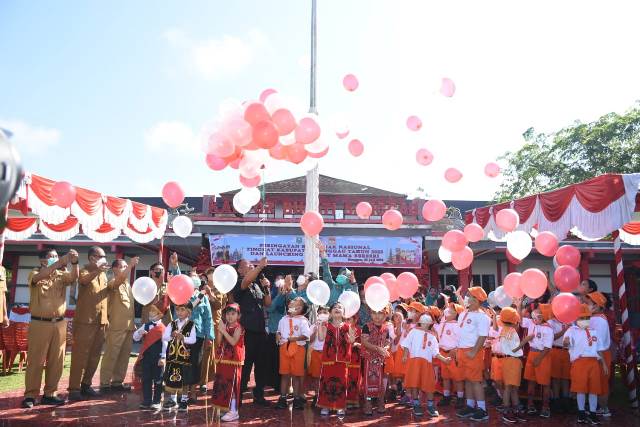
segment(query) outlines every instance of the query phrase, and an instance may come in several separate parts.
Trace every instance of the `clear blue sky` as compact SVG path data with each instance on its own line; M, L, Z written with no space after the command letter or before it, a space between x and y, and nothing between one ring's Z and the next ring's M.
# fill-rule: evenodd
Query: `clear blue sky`
M482 177L482 166L505 151L522 145L521 133L529 126L551 131L576 119L591 120L610 111L623 111L640 97L640 62L636 52L638 6L619 3L558 2L451 2L319 1L319 109L322 118L340 113L348 116L353 135L365 142L365 156L355 160L348 155L345 141L332 140L330 155L320 164L323 173L405 193L423 185L430 194L444 198L489 198L498 183ZM310 1L112 1L106 2L5 0L0 3L0 125L11 129L28 171L113 195L159 195L164 181L179 180L189 195L213 194L237 187L236 171L213 172L207 169L195 138L203 125L217 117L219 105L227 99L255 99L262 89L272 87L307 104ZM454 78L459 92L449 101L435 94L440 77ZM304 168L277 165L267 172L267 181L304 174ZM426 170L414 164L415 149L428 146L437 158ZM466 177L456 186L444 183L441 171L450 166L460 167ZM362 88L349 95L341 88L341 77L350 71L358 75ZM409 114L419 114L426 124L419 135L410 135L403 123Z

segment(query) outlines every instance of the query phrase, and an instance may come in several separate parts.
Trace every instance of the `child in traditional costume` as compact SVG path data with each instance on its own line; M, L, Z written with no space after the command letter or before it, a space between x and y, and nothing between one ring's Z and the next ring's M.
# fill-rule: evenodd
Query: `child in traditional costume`
M190 356L190 346L196 342L196 332L194 323L190 319L192 308L191 301L184 304L176 306L177 319L173 320L165 329L163 336L163 341L167 344L165 352L165 358L161 359L166 362L164 377L165 392L171 395L182 394L178 408L179 412L186 412L188 409L188 385L191 384L191 377L193 373ZM173 398L169 398L163 406L165 410L170 411L177 405Z
M166 344L162 338L165 330L165 326L162 322L163 313L154 305L151 305L149 311L149 321L133 333L133 339L138 342L142 340L142 345L136 362L134 371L139 372L142 383L143 398L140 408L146 410L150 409L159 410L162 396L162 386L163 360L166 350Z
M308 374L311 379L310 382L310 389L313 389L315 393L314 404L317 403L319 379L320 378L322 363L322 355L324 344L324 339L320 340L319 336L321 330L324 336L326 336L326 329L329 318L329 308L322 306L317 309L316 323L311 326L310 331L311 353L310 362L308 370Z
M327 325L326 332L319 331L319 339L324 340L324 345L322 357L322 370L320 379L319 396L317 406L321 408L321 416L328 416L330 410L336 410L339 417L344 417L346 412L348 380L348 365L351 359L352 346L356 339L356 331L344 322L344 307L338 302L332 305L330 309L331 320Z
M387 379L385 373L385 363L390 357L391 344L395 337L392 325L386 320L389 313L389 307L385 307L382 311L375 311L371 310L371 321L364 325L362 332L362 340L364 365L363 374L364 396L366 400L364 411L365 415L372 415L372 399L377 399L378 413L381 414L385 412L385 395L387 384Z
M346 320L346 323L350 325L355 331L355 342L353 343L350 361L348 365L348 378L347 401L347 409L358 408L360 400L360 394L362 379L362 340L362 331L358 324L358 313Z
M212 403L214 407L227 412L221 417L221 421L235 421L239 419L238 406L241 401L240 390L242 367L245 358L244 331L238 320L240 316L240 308L238 304L232 303L223 310L222 319L218 326L218 334L216 334L216 350L215 354L216 364L216 372L214 378L212 393Z

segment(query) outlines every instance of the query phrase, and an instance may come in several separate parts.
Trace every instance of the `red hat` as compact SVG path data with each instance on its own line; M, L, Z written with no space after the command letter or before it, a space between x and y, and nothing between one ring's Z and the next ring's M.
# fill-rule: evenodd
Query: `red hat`
M234 310L238 313L240 314L241 313L240 306L236 303L228 303L224 310L225 312L228 310Z

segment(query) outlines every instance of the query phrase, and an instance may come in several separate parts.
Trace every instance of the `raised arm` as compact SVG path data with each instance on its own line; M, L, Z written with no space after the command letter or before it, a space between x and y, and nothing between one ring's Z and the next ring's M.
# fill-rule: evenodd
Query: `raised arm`
M241 289L244 290L248 289L251 284L256 281L259 275L262 271L267 265L267 258L263 257L260 261L256 267L246 273L241 283Z

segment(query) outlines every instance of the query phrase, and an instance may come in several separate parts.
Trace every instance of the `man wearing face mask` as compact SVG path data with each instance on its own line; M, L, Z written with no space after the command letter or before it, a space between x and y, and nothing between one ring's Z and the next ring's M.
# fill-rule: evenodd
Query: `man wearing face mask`
M96 246L90 248L88 254L88 262L80 272L77 301L73 326L74 343L72 352L69 382L69 399L75 401L98 396L98 392L91 387L92 380L99 363L108 323L107 299L108 295L107 278L106 272L109 268L105 253L102 248Z
M158 290L157 294L153 301L142 308L141 319L143 323L149 322L149 309L150 305L154 305L164 314L162 320L165 325L168 325L173 319L170 307L171 307L171 302L168 296L167 289L167 284L165 281L165 270L161 262L156 262L150 266L149 275L155 282ZM170 273L173 274L179 272L178 261L178 255L174 251L169 258L170 268Z
M132 257L128 266L124 259L117 259L112 264L113 277L108 283L108 325L105 342L105 350L102 360L100 372L100 389L102 393L111 391L122 392L127 392L131 390L131 386L123 383L126 376L132 345L132 336L135 329L134 320L135 316L134 307L134 300L129 279L131 272L139 262L139 257Z
M39 254L40 266L31 272L27 281L30 293L30 301L31 321L28 333L28 353L25 380L25 392L22 407L31 409L35 404L35 398L39 395L42 379L42 371L45 370L45 386L41 404L50 405L62 405L65 401L55 396L56 392L63 369L66 340L67 323L63 316L66 310L66 287L75 283L79 275L78 254L75 250L71 249L68 254L59 259L55 249L46 249ZM71 270L67 272L66 267L71 262Z
M330 297L327 305L331 305L338 301L339 296L345 291L349 290L354 292L358 292L358 286L353 272L344 267L340 268L339 272L334 281L330 268L325 245L319 240L315 243L320 252L322 271L322 279L326 282L330 289Z

